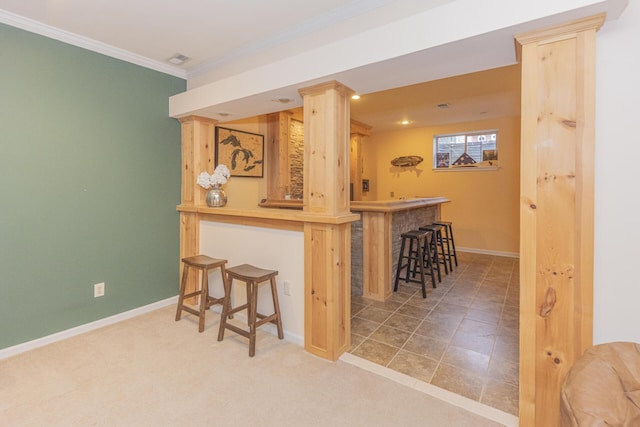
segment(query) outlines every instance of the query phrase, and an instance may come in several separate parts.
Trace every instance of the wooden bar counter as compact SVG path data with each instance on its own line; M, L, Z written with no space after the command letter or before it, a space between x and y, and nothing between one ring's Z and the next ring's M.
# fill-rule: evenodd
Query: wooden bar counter
M379 301L384 301L391 296L400 248L400 234L441 219L441 204L449 202L447 198L439 197L400 200L374 201L369 202L361 201L351 201L351 212L361 213L361 220L352 223L351 243L351 289L352 295L359 295Z

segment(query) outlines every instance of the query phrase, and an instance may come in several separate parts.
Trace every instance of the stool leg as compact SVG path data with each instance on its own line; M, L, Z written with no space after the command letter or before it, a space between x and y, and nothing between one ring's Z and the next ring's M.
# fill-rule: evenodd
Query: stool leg
M179 321L181 317L182 308L183 304L186 287L188 271L189 267L185 264L183 267L183 271L181 283L179 293L179 298L176 312L175 321Z
M404 251L405 245L405 239L403 238L401 243L401 247L399 255L398 263L396 271L396 275L394 283L394 292L396 292L398 288L398 283L400 276Z
M439 258L438 254L438 250L436 234L437 233L433 232L432 231L431 246L433 249L433 256L432 263L435 262L435 268L437 271L438 277L438 281L440 284L441 280L441 272Z
M452 249L456 267L458 266L457 253L456 251L454 239L452 226L448 226L450 227L450 236Z
M426 266L429 272L430 278L431 276L432 287L436 289L435 275L433 270L432 257L430 247L430 235L425 238L423 250L423 255L426 262Z
M426 298L426 287L425 283L424 264L424 255L422 251L422 246L420 241L417 241L416 256L417 256L415 264L419 264L419 270L421 281L422 290L422 294L423 298Z
M274 276L270 280L272 296L274 307L275 312L277 317L272 322L276 324L278 332L278 339L284 339L283 329L281 319L278 296L277 291L276 280Z
M256 327L257 307L257 287L255 281L250 281L247 285L248 292L247 299L251 301L251 303L248 308L249 322L249 356L252 357L255 355Z
M223 280L225 290L225 294L224 298L220 324L218 336L218 341L222 341L224 337L228 315L227 313L230 311L231 297L231 293L233 278L228 278L225 280Z
M448 266L446 260L444 249L443 240L441 230L439 233L438 231L438 236L437 243L438 243L440 247L440 251L442 255L442 259L444 268L445 274L448 274L449 272Z
M201 281L200 300L199 323L199 332L203 332L205 324L205 318L208 302L208 271L206 268L201 271L202 277Z
M443 239L446 243L447 253L444 261L448 261L449 269L449 271L453 272L452 255L452 250L450 244L450 238L449 227L445 225L444 228L445 234L445 238Z

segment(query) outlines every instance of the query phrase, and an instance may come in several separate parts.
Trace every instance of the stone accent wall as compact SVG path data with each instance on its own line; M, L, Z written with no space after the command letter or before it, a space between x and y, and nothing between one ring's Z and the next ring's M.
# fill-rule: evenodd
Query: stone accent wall
M393 287L395 279L401 243L401 239L400 235L404 232L419 228L419 227L430 224L436 221L437 206L427 206L419 208L403 211L395 212L392 215L392 268L389 286ZM363 223L361 219L351 224L351 295L363 296Z
M296 120L291 120L289 153L290 165L290 186L289 191L292 199L303 199L303 194L304 147L304 129L303 122Z
M363 226L362 217L357 221L351 223L351 296L363 296Z

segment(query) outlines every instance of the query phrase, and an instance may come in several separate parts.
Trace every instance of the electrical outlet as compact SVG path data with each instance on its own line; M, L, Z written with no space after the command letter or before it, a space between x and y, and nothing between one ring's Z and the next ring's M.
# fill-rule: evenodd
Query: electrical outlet
M390 193L390 197L394 197L395 196L395 192L391 191Z
M103 282L94 285L94 298L104 296L105 292L105 283Z
M283 284L283 288L284 294L289 296L291 295L290 290L290 282L288 281L284 281Z

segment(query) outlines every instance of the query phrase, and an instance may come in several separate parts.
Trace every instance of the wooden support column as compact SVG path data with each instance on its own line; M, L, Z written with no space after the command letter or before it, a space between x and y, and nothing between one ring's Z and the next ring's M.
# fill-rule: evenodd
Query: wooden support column
M560 390L567 373L573 364L592 343L593 319L593 223L595 48L596 31L604 21L604 14L559 26L516 36L522 64L522 109L520 273L521 302L520 313L520 402L519 418L521 426L559 426Z
M214 166L214 134L217 121L202 117L190 116L181 119L182 169L181 207L193 207L206 205L206 190L197 185L196 178L200 172L205 171L212 173ZM199 221L197 213L193 212L180 211L180 259L199 254ZM198 287L198 281L196 275L190 275L186 285L187 293L195 291ZM198 303L195 297L187 301L191 304ZM180 261L180 278L182 276L183 265Z
M267 142L268 146L267 153L267 168L266 172L267 180L267 199L281 200L284 199L286 188L290 186L290 174L289 151L290 133L292 113L286 112L271 113L267 115Z
M362 177L363 171L362 144L364 139L370 135L371 126L362 123L355 120L351 120L351 125L350 130L351 134L350 143L350 183L352 187L352 201L362 201Z
M303 212L313 216L315 222L306 222L304 228L305 254L305 350L326 359L335 360L350 347L350 284L351 222L354 216L349 209L349 104L352 91L339 83L334 81L299 90L304 102L304 182Z

